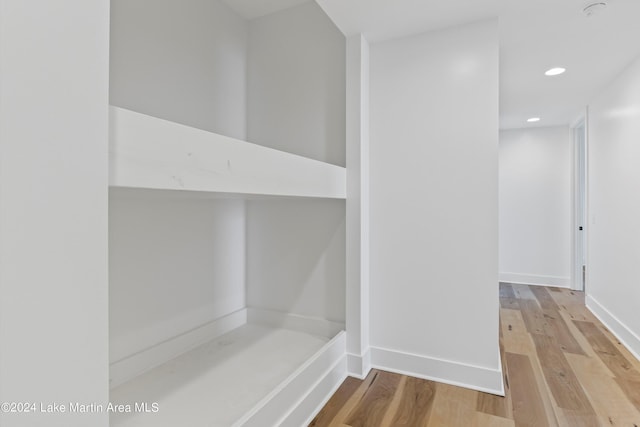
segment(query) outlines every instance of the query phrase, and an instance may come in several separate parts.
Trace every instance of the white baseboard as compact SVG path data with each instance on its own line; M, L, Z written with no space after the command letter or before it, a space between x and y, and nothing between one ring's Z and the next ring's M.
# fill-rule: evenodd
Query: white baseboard
M247 323L247 309L242 309L210 322L121 359L110 364L110 388L114 388L176 357Z
M533 285L549 286L567 288L571 288L572 282L570 277L560 276L554 276L538 275L502 272L499 275L499 281L504 282L520 284Z
M640 359L640 337L630 328L621 321L595 299L590 295L586 295L586 306L613 334L639 361Z
M245 308L244 297L239 293L230 296L217 298L198 307L185 310L163 319L141 326L126 328L121 327L110 331L109 354L110 363L116 362L174 337L185 333L241 309Z
M261 427L265 426L298 427L304 425L308 425L347 376L346 347L346 336L345 332L340 332L320 350L277 387L248 413L235 423L233 427Z
M344 330L344 323L333 322L325 319L305 316L253 307L247 309L249 323L256 323L276 327L294 330L328 338L334 338L339 332Z
M367 376L371 369L371 352L370 348L367 348L362 355L347 353L347 361L348 371L349 375L359 379L363 379Z
M502 370L485 368L442 359L433 358L386 349L375 347L371 347L371 364L373 368L416 377L502 396L505 396Z

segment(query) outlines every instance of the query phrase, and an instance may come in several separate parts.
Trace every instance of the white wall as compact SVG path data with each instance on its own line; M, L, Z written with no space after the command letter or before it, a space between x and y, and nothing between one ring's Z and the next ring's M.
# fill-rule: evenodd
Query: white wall
M213 200L177 197L165 193L146 190L112 190L109 209L110 241L110 334L111 338L110 359L116 361L239 309L245 307L245 280L244 276L245 234L244 202L240 200Z
M294 200L273 200L249 201L247 209L247 235L248 239L247 260L248 306L269 309L345 323L345 201L320 199L299 199Z
M315 2L308 3L252 20L249 29L248 92L248 141L345 167L345 38Z
M189 0L171 1L141 0L112 0L111 27L111 104L239 139L245 139L247 22L220 0Z
M60 0L55 2L33 0L1 0L0 5L0 221L0 402L69 403L106 403L108 396L107 250L108 66L109 1ZM0 413L0 423L3 427L42 426L108 426L108 414L49 414L39 412L28 414Z
M323 161L345 166L345 39L314 1L250 21L248 69L248 141ZM248 306L270 309L341 322L345 319L345 208L344 201L299 199L252 201L247 202L247 278Z
M497 392L502 390L498 342L498 23L493 20L371 45L371 322L372 364Z
M195 197L171 197L169 193L138 192L126 193L112 192L110 212L110 315L111 363L115 361L241 308L245 305L245 208L242 200L208 200ZM114 0L111 16L111 104L241 139L246 138L246 91L247 23L220 0L155 1L149 0Z
M640 194L637 187L640 180L640 144L640 58L633 63L597 97L589 104L588 143L588 255L586 292L588 305L604 322L607 326L635 352L636 356L640 356L640 318L637 313L640 302L640 291L637 265L640 258Z
M544 127L500 131L499 182L500 230L499 251L500 281L567 287L571 287L572 263L573 189L573 143L570 127Z

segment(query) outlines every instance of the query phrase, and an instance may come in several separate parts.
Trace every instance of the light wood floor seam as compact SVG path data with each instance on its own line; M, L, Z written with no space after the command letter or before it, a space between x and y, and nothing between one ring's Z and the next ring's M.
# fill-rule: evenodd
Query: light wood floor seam
M566 427L617 426L640 427L640 363L585 307L583 293L568 289L500 283L500 340L506 395L501 397L454 386L373 369L364 381L348 377L309 426L315 427L458 427Z

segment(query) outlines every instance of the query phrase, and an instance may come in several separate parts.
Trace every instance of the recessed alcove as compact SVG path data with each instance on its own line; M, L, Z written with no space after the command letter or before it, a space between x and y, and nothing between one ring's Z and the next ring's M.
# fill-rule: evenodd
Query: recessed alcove
M111 426L218 425L300 425L346 375L346 263L345 74L345 38L313 1L250 19L220 1L158 2L113 0L111 26L110 184L110 378L112 403L158 402L158 413L111 414Z

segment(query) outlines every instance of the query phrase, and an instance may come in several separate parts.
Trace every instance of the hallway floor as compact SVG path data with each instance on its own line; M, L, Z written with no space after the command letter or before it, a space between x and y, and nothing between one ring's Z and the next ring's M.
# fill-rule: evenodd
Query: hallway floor
M453 386L373 369L364 381L348 377L309 426L369 427L470 426L530 426L534 427L553 426L619 426L640 427L640 364L590 312L584 305L584 294L567 289L500 283L500 337L505 380L506 398Z

